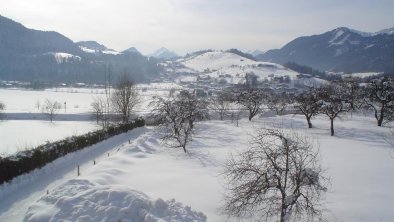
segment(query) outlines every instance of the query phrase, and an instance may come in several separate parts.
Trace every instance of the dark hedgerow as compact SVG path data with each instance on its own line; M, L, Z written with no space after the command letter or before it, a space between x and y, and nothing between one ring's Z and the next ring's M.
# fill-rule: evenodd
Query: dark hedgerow
M41 145L33 149L19 152L17 154L5 157L0 157L0 184L9 181L15 177L25 173L27 173L35 169L40 168L53 161L68 154L82 149L102 141L111 137L145 125L145 119L140 118L131 122L123 124L109 126L107 129L99 130L78 136L74 136L58 141Z

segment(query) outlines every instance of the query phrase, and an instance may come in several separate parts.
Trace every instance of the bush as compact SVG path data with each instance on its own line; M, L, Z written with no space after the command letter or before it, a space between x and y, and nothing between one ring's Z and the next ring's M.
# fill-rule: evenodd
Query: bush
M102 141L111 137L145 125L145 119L140 118L128 123L108 127L106 130L100 130L88 133L83 135L70 137L63 140L58 141L41 145L31 150L21 151L14 155L6 157L0 157L0 184L9 181L15 177L25 173L27 173L35 169L40 168L53 161L68 154L82 149Z

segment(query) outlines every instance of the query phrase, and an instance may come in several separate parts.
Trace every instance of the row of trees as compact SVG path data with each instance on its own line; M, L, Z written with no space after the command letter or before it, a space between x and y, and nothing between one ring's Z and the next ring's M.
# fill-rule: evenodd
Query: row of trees
M61 105L59 102L48 99L46 99L43 104L40 104L39 101L37 101L36 106L42 113L46 115L51 122L53 121L55 116L60 109L61 109ZM5 109L5 105L4 103L0 101L0 119L2 119L2 114L1 112Z
M271 110L277 114L281 115L290 110L294 112L303 114L307 121L308 127L312 128L311 118L316 115L321 114L325 115L330 119L331 127L331 135L334 135L334 120L342 114L348 112L352 113L357 110L372 110L379 126L383 124L394 120L394 82L393 78L384 77L374 80L363 86L358 83L356 79L349 79L342 81L335 82L315 87L310 87L300 93L292 95L285 93L276 93L270 90L264 90L256 88L240 88L224 91L219 93L212 99L211 108L219 113L220 119L223 119L229 111L230 104L236 104L248 111L248 117L250 121L263 109L267 109Z
M186 153L186 145L192 140L192 136L194 132L194 125L196 121L208 118L208 114L210 110L216 112L221 120L225 119L230 113L238 119L242 111L246 111L250 121L264 109L268 109L279 115L289 112L303 114L306 119L309 128L313 128L311 119L315 116L321 114L326 115L330 121L331 135L334 136L334 120L341 115L348 112L352 113L357 110L373 110L379 127L384 123L394 120L394 86L393 79L382 77L384 78L374 80L362 87L355 79L349 79L345 81L334 82L316 87L311 87L297 94L293 95L282 93L278 94L271 90L267 90L255 88L236 88L224 90L217 93L209 99L200 98L187 91L183 91L174 97L173 93L169 98L157 97L149 104L152 108L151 123L162 127L164 133L163 140L167 142L173 147L181 147Z

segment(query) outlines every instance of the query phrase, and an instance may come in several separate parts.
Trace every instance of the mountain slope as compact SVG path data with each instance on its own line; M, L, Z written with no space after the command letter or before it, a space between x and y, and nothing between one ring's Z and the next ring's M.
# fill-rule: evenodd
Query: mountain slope
M0 80L13 80L35 82L66 82L73 83L77 82L94 83L102 83L106 81L105 74L111 72L113 80L116 80L118 75L125 73L130 74L135 82L144 82L149 81L157 76L159 72L156 60L145 57L138 52L120 53L94 41L84 41L75 43L68 38L56 32L50 31L51 32L28 29L21 24L7 18L0 16Z
M343 27L318 35L300 37L290 42L280 49L270 50L263 54L256 56L260 61L269 61L281 63L294 62L323 70L332 70L352 72L363 71L394 71L394 33L393 29L389 29L374 33L369 33L361 32L347 28Z
M2 16L0 16L0 55L11 54L16 54L31 55L50 52L63 52L67 53L81 55L81 50L75 45L73 41L62 35L56 32L50 31L40 31L27 28L20 24Z

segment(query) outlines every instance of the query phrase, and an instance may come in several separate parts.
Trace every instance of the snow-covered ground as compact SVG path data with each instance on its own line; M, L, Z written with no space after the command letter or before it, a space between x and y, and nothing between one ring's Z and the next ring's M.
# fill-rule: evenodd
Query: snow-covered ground
M91 104L95 97L103 97L106 90L97 88L55 88L38 91L36 90L27 90L16 88L18 89L0 89L0 101L6 105L5 109L2 113L5 120L0 120L0 155L5 155L12 154L18 151L34 147L48 141L53 141L62 139L69 136L84 134L99 128L91 114ZM183 87L173 83L152 83L150 84L138 84L136 87L139 92L141 98L141 102L135 109L137 116L149 112L149 104L153 96L168 96L171 89L179 90ZM43 114L41 110L46 99L59 102L62 106L55 116L53 124L48 121L48 117Z
M51 142L75 135L79 135L96 130L101 127L92 121L54 121L54 122L34 120L8 120L6 121L0 121L0 133L1 137L0 144L0 155L6 156L26 149L30 149L47 142L47 141Z
M331 185L324 201L329 221L355 222L360 221L379 221L390 222L394 221L394 193L391 188L394 183L394 156L393 147L386 142L389 138L389 129L385 127L377 127L374 118L353 115L353 118L335 119L336 137L329 136L329 120L320 115L313 121L314 129L306 129L306 122L302 116L289 115L282 117L257 117L252 122L242 119L238 128L230 121L209 121L200 123L195 137L186 154L179 149L166 148L161 142L159 132L149 127L140 128L124 134L119 135L88 148L66 156L51 163L42 169L16 179L12 182L0 187L0 221L22 221L24 217L51 218L58 220L71 218L72 221L95 221L89 213L98 213L103 217L114 215L112 209L124 208L124 212L131 212L126 205L142 192L150 197L141 199L154 199L175 200L189 206L194 210L203 212L210 221L226 221L227 217L219 213L225 181L221 175L223 163L230 153L246 149L250 138L257 129L263 127L274 127L281 125L285 128L291 128L300 133L308 135L320 144L323 166L327 169L326 173L331 179ZM194 211L182 211L187 208L180 207L183 216L200 215ZM76 166L81 165L81 176L77 177ZM105 199L97 199L97 203L93 203L98 196ZM92 210L96 206L103 211ZM128 218L131 222L132 215L120 219ZM73 197L66 193L74 193ZM62 198L61 193L67 194Z
M0 89L0 99L6 106L4 112L9 113L30 113L41 112L41 106L45 101L47 99L59 102L62 106L62 110L58 113L85 113L90 111L90 105L93 100L94 96L102 95L102 90L98 89L89 89L67 88L60 88L58 89L51 89L39 91L34 90L12 89ZM66 111L64 108L65 104L66 102ZM40 103L40 107L36 105Z

